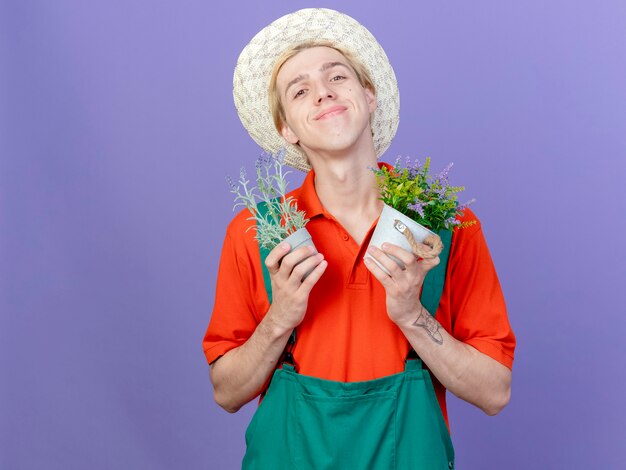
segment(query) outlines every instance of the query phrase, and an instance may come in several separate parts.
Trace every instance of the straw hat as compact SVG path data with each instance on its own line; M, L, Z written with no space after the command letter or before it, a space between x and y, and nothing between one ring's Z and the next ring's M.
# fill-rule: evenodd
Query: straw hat
M233 95L238 114L244 126L254 140L266 151L273 154L285 147L285 163L297 169L307 172L310 168L306 156L299 146L288 144L274 127L268 99L269 81L275 62L285 50L301 43L315 40L328 41L352 53L367 68L376 89L377 108L371 121L375 149L379 158L389 146L399 125L399 93L394 72L384 51L370 32L353 18L334 10L310 7L281 17L260 31L241 52L235 69L233 81Z

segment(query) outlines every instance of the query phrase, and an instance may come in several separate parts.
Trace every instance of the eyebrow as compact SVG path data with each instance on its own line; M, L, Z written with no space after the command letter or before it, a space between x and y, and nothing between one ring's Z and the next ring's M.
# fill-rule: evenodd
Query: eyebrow
M350 71L351 69L347 65L342 62L334 61L336 62L329 62L325 63L320 67L319 72L324 72L332 68L339 66L343 67ZM287 96L287 93L291 87L301 81L305 80L309 78L309 74L300 74L288 83L285 89L284 95Z

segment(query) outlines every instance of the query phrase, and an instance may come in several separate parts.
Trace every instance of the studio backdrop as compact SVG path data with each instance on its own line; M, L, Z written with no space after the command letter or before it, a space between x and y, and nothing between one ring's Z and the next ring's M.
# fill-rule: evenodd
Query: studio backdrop
M507 301L510 320L518 339L510 405L493 418L449 395L449 416L459 469L618 469L626 462L624 301L626 208L623 182L626 175L626 3L619 1L364 1L311 2L107 1L4 1L0 2L0 469L238 469L244 450L243 432L257 404L253 402L232 416L215 405L201 342L211 314L220 249L234 204L225 177L236 177L242 165L250 171L260 151L239 122L232 100L232 75L239 52L258 30L284 14L305 7L329 7L343 11L367 26L385 49L398 77L401 107L400 130L383 160L393 162L398 155L431 159L434 171L454 162L451 183L461 185L481 221ZM296 187L304 175L292 173L290 187Z

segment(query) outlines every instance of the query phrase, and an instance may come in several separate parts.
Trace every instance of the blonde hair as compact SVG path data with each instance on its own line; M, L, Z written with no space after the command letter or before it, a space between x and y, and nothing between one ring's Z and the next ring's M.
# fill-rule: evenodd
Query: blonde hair
M269 104L275 128L280 134L283 124L286 119L283 106L277 88L277 77L283 65L290 59L302 51L310 48L319 47L328 47L337 51L343 55L354 72L361 86L370 90L375 94L376 90L370 75L366 67L353 54L329 41L319 40L315 40L298 44L286 50L276 61L273 68L270 80L268 94Z

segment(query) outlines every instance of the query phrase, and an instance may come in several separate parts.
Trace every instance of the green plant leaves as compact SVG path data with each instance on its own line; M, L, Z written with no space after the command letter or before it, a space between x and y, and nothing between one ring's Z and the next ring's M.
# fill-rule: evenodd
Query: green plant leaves
M450 186L448 180L448 172L452 165L448 165L440 174L433 176L429 174L431 159L426 157L425 163L421 166L418 161L412 162L407 158L402 165L402 160L398 159L391 170L385 166L373 169L381 195L380 199L385 203L408 216L414 220L436 232L443 229L450 229L459 224L456 216L460 213L457 193L463 191L465 187L457 186Z
M291 197L285 197L288 184L286 177L290 172L284 170L284 150L275 155L263 154L256 160L256 187L249 187L250 182L247 178L245 171L242 167L237 185L228 178L230 190L235 196L235 207L246 207L253 215L247 219L255 222L250 228L256 228L255 237L261 246L268 249L272 249L288 236L306 225L308 221L304 212L298 210L296 201ZM263 203L263 210L259 210L259 204Z

